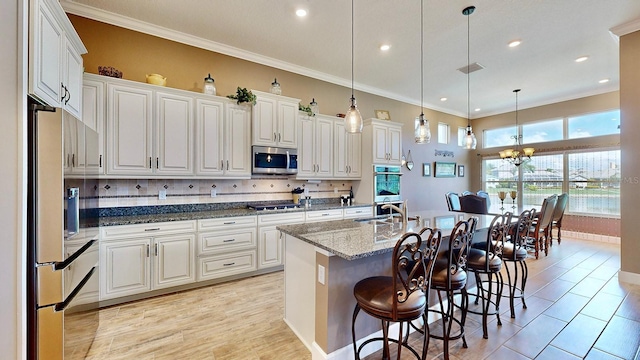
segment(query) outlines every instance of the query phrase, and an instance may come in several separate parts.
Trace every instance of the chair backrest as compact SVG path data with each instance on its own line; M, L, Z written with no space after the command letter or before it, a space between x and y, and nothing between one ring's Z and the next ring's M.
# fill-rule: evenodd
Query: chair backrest
M568 200L568 194L566 193L562 193L562 194L558 196L556 204L553 211L552 220L554 222L560 222L563 216Z
M504 242L508 236L512 217L512 213L506 212L506 213L497 215L493 218L488 229L486 241L478 245L474 244L474 248L482 249L486 253L484 265L484 270L488 272L492 260L496 257L502 257L502 250L504 246Z
M427 298L432 272L441 242L441 234L440 230L434 230L430 228L424 228L418 233L413 232L405 233L397 242L394 248L392 259L393 261L392 267L393 287L396 291L396 296L393 297L393 305L392 312L393 320L398 320L398 304L407 301L412 294L417 291L421 291L425 297L424 305L427 306L428 302Z
M551 223L551 221L558 197L557 195L552 195L544 199L540 212L540 214L538 217L536 229L539 231L548 227Z
M451 211L459 211L461 210L460 199L459 195L456 193L451 192L447 192L445 195L446 197L448 208Z
M526 241L529 236L529 232L534 220L536 213L535 208L530 210L526 210L521 213L515 226L511 228L510 235L510 239L512 244L514 248L512 252L509 253L513 256L509 259L515 261L518 250L522 248L526 248Z
M487 199L477 195L471 194L460 197L461 211L464 212L478 214L487 214L488 212Z
M472 217L467 220L458 221L454 227L448 240L449 247L447 253L448 268L447 277L447 288L452 289L452 277L461 271L465 271L466 265L466 261L478 220L476 217Z
M477 191L476 195L482 197L486 198L487 204L487 208L490 208L491 205L490 196L486 191L480 190L478 191Z

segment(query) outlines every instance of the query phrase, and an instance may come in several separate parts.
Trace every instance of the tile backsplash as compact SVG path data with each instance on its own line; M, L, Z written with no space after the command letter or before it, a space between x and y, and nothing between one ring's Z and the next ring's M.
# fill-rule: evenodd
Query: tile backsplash
M128 206L165 205L203 203L254 202L292 199L292 190L298 187L302 189L308 188L312 199L323 198L337 198L341 195L348 194L351 186L351 181L331 180L315 182L283 178L263 179L235 180L225 179L212 180L194 179L99 179L97 186L87 190L86 198L93 198L97 197L100 208ZM166 190L166 199L159 199L160 190ZM215 190L216 196L211 196L212 190Z

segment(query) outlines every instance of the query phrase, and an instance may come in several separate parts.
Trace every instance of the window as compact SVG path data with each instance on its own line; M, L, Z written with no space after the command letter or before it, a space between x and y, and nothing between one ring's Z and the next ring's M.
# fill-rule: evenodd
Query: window
M444 123L438 123L438 134L437 132L438 139L438 143L444 144L448 144L449 142L449 125Z
M563 154L557 154L553 155L536 155L528 162L520 166L522 173L522 200L523 208L538 208L542 204L543 200L553 194L558 194L562 193L564 176L563 165Z
M563 119L558 119L552 120L526 124L522 124L522 143L525 144L552 141L563 140Z
M458 141L458 146L462 147L465 146L466 128L467 127L458 127L458 131L457 135Z
M484 161L484 190L489 193L490 199L490 212L496 213L502 210L510 211L512 206L517 204L510 198L510 191L517 191L518 179L518 173L516 168L512 165L500 159L490 159ZM503 204L499 198L499 192L506 192L506 197Z
M515 142L514 136L518 133L517 132L515 125L514 126L502 128L492 129L488 129L483 131L483 148L514 146Z
M616 134L620 133L620 110L612 110L612 111L590 114L568 118L568 138L571 139L588 137L605 135Z
M592 213L620 215L620 150L611 150L568 154L568 182L569 194L568 211L580 213Z

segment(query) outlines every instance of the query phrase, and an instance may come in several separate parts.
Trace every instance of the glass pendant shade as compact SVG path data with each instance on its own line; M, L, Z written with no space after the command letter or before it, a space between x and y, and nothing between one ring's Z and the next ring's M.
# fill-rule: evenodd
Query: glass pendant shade
M420 144L429 143L431 138L431 134L428 120L424 118L424 114L419 114L421 115L415 118L415 143Z
M363 128L363 120L361 115L357 107L355 98L352 96L350 99L350 107L345 117L345 129L347 133L361 133Z
M472 129L470 125L467 128L467 133L464 140L464 148L467 149L476 149L477 144L477 140L474 133L473 134Z

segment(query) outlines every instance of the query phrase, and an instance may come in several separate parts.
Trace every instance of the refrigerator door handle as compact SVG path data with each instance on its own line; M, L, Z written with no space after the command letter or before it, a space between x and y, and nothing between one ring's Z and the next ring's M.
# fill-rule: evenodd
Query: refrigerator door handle
M71 292L67 298L62 302L55 304L55 311L61 311L65 310L75 297L81 290L89 280L94 273L96 269L95 265L83 278L78 284Z
M81 255L94 244L96 243L97 239L92 239L65 260L61 262L56 262L54 265L54 270L61 270L66 268Z

